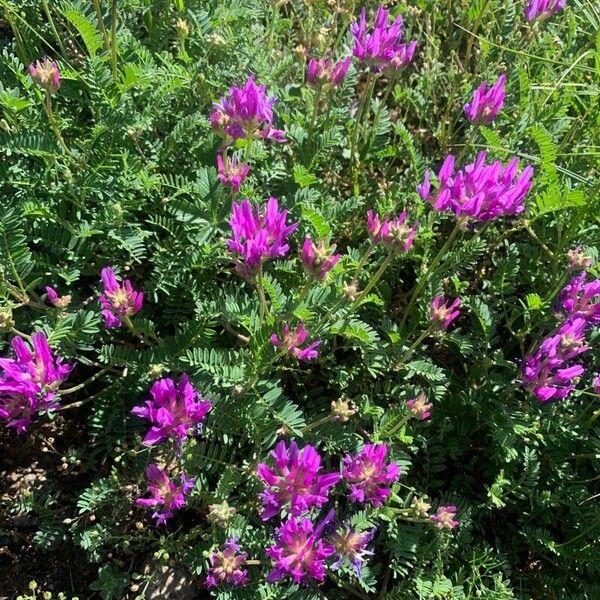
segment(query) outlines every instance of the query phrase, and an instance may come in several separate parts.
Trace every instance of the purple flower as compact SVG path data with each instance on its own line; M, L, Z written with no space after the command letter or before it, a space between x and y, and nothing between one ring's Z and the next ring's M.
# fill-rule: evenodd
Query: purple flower
M358 533L352 528L346 525L341 529L337 530L328 540L335 549L336 555L336 560L331 566L332 569L337 569L343 564L347 562L353 567L357 577L361 577L362 567L368 557L374 553L366 547L373 538L376 531L375 527L369 531Z
M457 217L468 217L476 220L487 221L503 216L521 213L525 209L524 198L532 186L533 168L529 165L517 176L519 161L515 157L504 167L500 160L486 165L487 153L483 151L478 154L475 162L455 172L455 156L449 155L445 160L438 175L439 187L436 192L432 193L429 173L425 173L424 182L416 188L420 196L431 203L436 211L452 211Z
M173 516L173 512L185 506L186 501L186 497L193 488L195 484L195 478L188 478L182 471L179 486L170 479L167 473L155 464L150 464L146 470L146 476L148 480L148 490L152 497L150 498L138 498L135 503L140 506L157 508L152 516L156 521L156 526L165 525L167 520Z
M525 18L530 22L537 20L543 20L553 15L559 11L565 9L566 5L566 0L528 0L525 10Z
M449 505L447 506L440 506L434 515L430 516L430 519L438 529L454 529L459 525L459 521L453 518L457 511L457 507L453 505Z
M273 118L272 107L277 100L273 97L267 97L265 85L256 85L254 76L250 76L243 87L231 87L227 96L213 104L214 111L210 114L210 121L213 128L226 137L230 138L234 141L241 138L252 139L271 139L277 142L286 142L284 131L272 128Z
M241 552L236 538L231 538L226 541L221 549L212 553L209 559L211 566L208 571L205 581L206 588L214 588L223 583L227 583L237 586L243 586L247 584L248 580L248 570L242 568L248 556L246 552Z
M506 96L505 90L506 74L503 73L491 87L488 86L488 82L484 81L474 92L470 103L464 104L464 111L469 121L476 123L483 123L488 124L492 122L501 110L504 104Z
M314 59L310 59L307 68L306 80L309 85L316 87L326 85L333 87L339 86L345 78L351 62L351 58L349 57L334 63L330 56L318 60Z
M588 325L585 319L576 317L567 321L561 326L556 334L544 340L535 354L525 358L523 366L523 383L536 397L541 402L566 398L576 386L574 380L582 375L585 369L581 364L568 364L573 359L590 349L585 343L585 332Z
M58 308L65 308L69 306L72 299L71 295L59 296L57 292L54 288L47 286L45 289L48 299L52 304Z
M263 261L285 256L289 249L287 238L298 226L298 222L287 226L286 221L288 213L286 209L279 211L277 198L270 197L264 208L258 207L254 210L248 199L243 199L239 204L234 202L232 206L232 214L229 222L232 229L233 238L227 241L229 251L239 256L244 262L235 257L236 270L245 278L252 278Z
M600 375L599 375L594 378L593 383L594 391L595 393L600 395Z
M427 399L424 393L422 392L418 394L416 398L408 400L406 403L409 413L414 417L420 420L425 420L430 418L431 414L430 410L433 405L432 403L427 403Z
M566 313L567 317L580 317L586 320L589 325L595 325L600 323L600 279L596 279L586 283L587 276L587 272L583 272L573 278L563 289L559 295L558 302L561 309Z
M398 217L381 220L379 215L370 210L367 213L367 225L370 237L373 243L377 245L382 244L390 250L408 252L412 246L417 232L418 223L414 222L411 226L407 222L407 212L401 212Z
M306 445L300 452L295 441L291 441L288 449L284 441L280 441L270 454L275 461L275 470L263 463L259 464L257 468L257 474L265 486L265 491L260 494L263 505L262 519L267 520L280 513L284 508L288 508L291 515L298 516L307 512L314 507L320 508L327 502L330 489L337 484L341 477L339 473L333 473L320 474L321 468L321 457L316 449L310 445Z
M224 186L230 186L236 194L239 190L241 185L247 176L250 170L249 164L241 163L233 157L228 157L225 155L218 154L217 159L218 175L219 179Z
M301 321L293 332L291 331L288 324L284 322L283 329L283 334L281 339L276 333L272 334L270 341L275 347L280 348L287 354L295 356L298 360L305 361L310 361L316 359L319 354L316 348L321 344L321 340L316 340L304 348L299 347L305 342L308 337L309 333Z
M333 508L322 521L315 526L310 520L305 518L299 519L291 517L276 530L275 543L266 549L266 553L275 563L274 567L267 576L268 581L275 582L289 575L296 584L307 584L315 581L322 582L325 578L325 560L334 554L335 548L321 538L324 527L332 521L334 514Z
M430 318L433 324L435 324L445 331L450 325L460 314L458 308L461 304L460 297L451 302L443 296L435 296L430 307Z
M304 241L300 256L301 261L307 274L313 278L321 281L325 279L329 271L334 268L341 257L341 254L334 254L336 246L335 245L328 247L323 240L316 245L308 236Z
M179 439L180 444L199 427L212 407L211 401L201 399L198 401L199 394L190 382L187 375L182 375L177 385L171 378L160 379L153 384L150 393L153 399L145 401L145 406L135 406L131 412L138 417L148 419L153 425L143 440L145 444L150 445L158 444L169 438Z
M104 285L104 293L99 296L99 301L104 310L101 313L104 319L105 328L118 328L122 326L124 320L134 315L141 310L143 303L143 293L135 291L132 286L130 281L126 279L119 285L112 267L106 267L102 269L101 278Z
M36 413L56 407L57 401L57 391L75 365L63 364L63 359L54 355L43 332L36 332L31 336L32 348L19 336L13 337L11 344L16 358L0 358L0 418L8 421L6 426L15 428L17 433L24 433L31 422L31 418Z
M355 457L348 455L343 459L344 465L342 475L350 483L350 492L349 497L352 501L364 504L368 502L375 507L381 506L391 493L390 487L400 476L400 467L395 463L386 464L388 449L385 444L367 444Z
M416 47L417 42L402 43L403 33L403 21L401 16L396 17L393 23L389 24L389 12L381 4L377 10L373 27L367 25L365 7L361 12L359 21L352 24L350 28L354 38L353 54L360 61L365 63L375 72L386 68L395 70L405 67L412 61Z
M51 61L48 57L44 57L42 61L38 61L29 65L29 71L33 81L43 89L50 94L54 94L60 88L60 72L57 63Z

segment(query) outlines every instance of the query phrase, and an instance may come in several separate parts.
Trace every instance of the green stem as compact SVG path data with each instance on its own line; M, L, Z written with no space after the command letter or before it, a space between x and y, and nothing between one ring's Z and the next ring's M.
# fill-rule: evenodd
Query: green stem
M117 75L117 0L112 0L111 15L111 67L113 79L116 83Z
M319 85L315 94L313 111L311 119L308 130L307 141L310 143L312 136L321 100L323 91L323 85Z
M256 286L260 304L259 311L259 321L262 326L266 314L267 304L264 290L263 279L263 268L261 263L258 269L256 281Z
M455 165L460 165L461 162L469 149L473 143L476 137L479 125L475 124L472 129L467 140L460 151L455 160Z
M421 276L412 294L408 304L404 312L400 325L400 330L404 325L407 318L410 314L413 308L419 294L427 282L431 273L433 272L440 262L444 255L455 239L460 230L460 224L457 223L450 235L431 263L428 266L425 272Z
M59 410L62 411L70 409L77 408L86 404L90 402L115 385L114 383L108 386L95 394L84 399L73 403L68 405L60 406Z
M410 358L418 346L425 338L429 336L433 329L431 325L430 327L423 331L417 339L413 343L395 365L396 369L403 365L408 358Z
M391 252L385 259L375 274L364 289L354 301L352 307L354 308L358 306L362 300L368 293L377 283L383 275L391 263L393 259L393 255Z
M307 432L321 425L329 422L333 420L333 416L331 415L327 415L327 416L317 420L305 426L302 430L303 433Z
M132 334L139 338L143 343L149 346L154 345L137 329L129 316L126 316L123 321Z
M106 29L101 9L99 0L92 0L93 5L96 13L97 22L103 38L103 46L106 53L110 53L110 42L107 30Z
M468 69L471 56L474 39L475 39L485 11L490 0L484 0L483 4L480 9L478 17L474 23L472 32L470 32L468 40L467 45L464 62L464 67L466 71Z
M52 106L51 94L46 91L44 106L51 126L59 144L65 153L72 157L72 152L66 144L63 138L61 133L53 111Z
M375 115L372 127L370 128L370 132L367 141L367 146L370 147L372 143L373 137L376 136L377 129L381 115L383 109L386 104L390 94L394 87L396 83L398 74L394 73L389 80L387 86L386 90Z
M110 369L104 368L83 382L73 387L65 389L60 391L60 395L62 396L74 393L80 390L100 377Z
M370 102L377 77L373 75L370 71L368 75L364 93L362 97L356 117L355 125L352 138L351 147L351 165L354 188L354 195L357 196L360 194L360 190L358 180L358 169L356 152L359 132L366 109L367 106Z
M57 42L62 53L66 55L66 51L61 38L56 28L48 5L47 0L42 0L42 4L44 9L45 14L53 34Z

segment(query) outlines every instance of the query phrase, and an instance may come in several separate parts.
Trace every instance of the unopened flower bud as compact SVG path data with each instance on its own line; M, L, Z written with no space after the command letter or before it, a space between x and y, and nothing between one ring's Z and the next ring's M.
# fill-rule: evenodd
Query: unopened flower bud
M414 497L411 503L411 508L414 512L416 516L421 517L425 517L429 516L429 512L431 505L423 499L418 497Z
M55 93L60 88L60 72L56 63L45 57L42 61L38 61L29 65L29 70L33 81L42 88L51 94Z
M581 246L577 246L567 252L567 257L569 261L569 268L573 270L585 269L593 265L593 261L592 257L586 254L583 250Z
M331 410L333 419L339 422L343 423L348 421L357 411L357 409L351 407L350 401L343 395L340 399L331 402Z
M222 528L226 528L231 519L234 517L237 511L234 507L230 507L226 500L218 504L208 505L209 512L207 517L210 522L215 524Z
M176 29L178 33L182 38L186 38L189 34L190 32L190 28L188 22L183 19L179 18L178 18L175 25Z
M343 283L342 290L343 296L349 300L353 301L358 297L359 293L358 285L356 281L352 281L351 283Z
M149 368L148 374L153 378L159 377L165 370L165 366L163 364L159 363L154 363L156 364L151 364Z
M13 318L11 309L6 308L4 309L0 309L0 332L6 331L10 331L14 327L15 323Z

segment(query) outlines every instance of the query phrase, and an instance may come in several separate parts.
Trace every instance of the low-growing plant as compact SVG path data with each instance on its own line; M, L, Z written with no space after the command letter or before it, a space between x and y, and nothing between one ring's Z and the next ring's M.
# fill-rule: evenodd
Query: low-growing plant
M4 200L0 206L0 432L4 458L1 520L3 595L32 592L23 598L78 596L112 598L197 597L283 599L587 599L600 598L598 471L600 457L598 340L600 320L599 215L600 13L593 0L557 0L385 3L331 1L76 0L1 0L0 174Z

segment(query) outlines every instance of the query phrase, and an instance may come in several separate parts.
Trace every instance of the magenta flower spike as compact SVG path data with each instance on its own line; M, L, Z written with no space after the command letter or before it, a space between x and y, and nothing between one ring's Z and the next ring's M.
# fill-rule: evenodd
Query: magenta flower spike
M65 308L69 306L72 299L71 295L59 296L57 292L53 287L47 286L45 289L48 299L55 307L60 308Z
M490 124L496 117L502 109L506 98L505 86L506 82L506 74L503 73L492 86L488 86L488 82L484 81L474 92L470 103L464 104L464 111L469 121L479 124Z
M218 154L217 159L218 177L223 186L229 186L235 193L239 192L240 186L249 174L250 168L248 164L239 162L236 158Z
M121 327L125 319L134 315L141 310L143 303L143 293L134 290L130 281L125 279L120 286L111 267L102 268L101 277L104 287L104 293L99 296L99 301L103 309L101 313L104 319L105 328L117 328Z
M580 317L586 320L589 325L595 325L600 324L600 279L598 279L587 282L587 273L583 272L573 278L563 289L559 295L558 302L560 309L562 309L568 318L573 317Z
M24 433L30 425L32 418L36 413L57 407L57 394L61 384L66 380L75 365L63 364L63 359L53 354L44 333L40 331L31 335L32 348L21 337L15 336L11 343L15 358L0 358L0 418L7 421L6 426L14 428L17 433Z
M57 63L51 61L48 57L44 57L42 60L35 63L30 64L28 68L33 81L51 95L57 92L60 86L60 72Z
M335 548L329 543L322 539L323 529L334 519L334 512L332 508L324 519L315 526L309 519L303 518L299 519L291 517L276 530L275 537L275 543L266 549L266 555L275 562L274 566L267 576L268 581L273 582L279 581L288 576L297 584L308 584L314 582L323 582L326 574L325 561L335 553Z
M143 443L149 445L156 445L170 438L178 440L181 445L188 436L192 435L200 428L201 424L212 407L211 402L202 398L190 382L187 375L182 375L177 385L171 378L160 379L153 384L150 392L152 399L146 401L144 405L134 407L131 412L138 417L146 419L153 425L144 438Z
M382 220L379 215L370 210L367 213L367 226L370 238L375 245L383 244L387 248L392 251L408 252L412 246L417 233L418 224L416 221L410 226L407 221L407 212L400 213L397 218L390 218Z
M323 240L316 244L308 237L304 241L300 255L300 259L307 274L316 280L323 281L327 275L335 266L341 257L341 254L334 254L336 245L327 246Z
M349 497L351 501L362 504L369 503L376 508L384 504L391 493L390 487L400 477L400 467L395 463L386 464L388 449L385 444L367 444L356 456L346 455L343 460L344 464L342 474L350 485Z
M324 86L337 87L342 83L345 78L351 62L350 57L335 62L329 57L317 59L310 59L308 63L306 78L308 85L315 87Z
M354 39L353 55L360 61L366 64L375 72L385 69L397 70L405 67L412 62L417 42L402 43L403 35L403 21L401 16L396 17L393 22L389 23L389 12L381 4L377 10L373 26L367 24L365 7L362 10L358 22L353 23L350 28Z
M585 344L585 332L589 324L584 318L576 317L567 321L561 326L556 334L544 340L535 354L525 358L523 365L523 383L540 402L563 399L571 393L575 386L575 380L581 376L585 370L581 364L570 364L571 360L588 351L590 347Z
M433 324L437 325L441 330L446 330L450 325L460 314L458 308L461 304L460 297L451 302L443 296L435 296L430 307L430 318Z
M286 142L285 133L272 127L274 117L272 107L277 100L273 97L267 97L265 85L256 85L254 76L250 76L243 87L231 87L228 95L212 105L214 109L210 116L210 121L214 130L233 141L240 139L268 139L278 142Z
M457 507L453 505L449 505L447 506L440 506L434 515L430 516L430 519L438 529L453 529L459 526L459 521L454 518L457 512Z
M524 13L526 18L530 23L537 20L541 21L546 19L566 8L566 0L528 0Z
M286 225L288 211L284 209L280 211L276 198L270 197L264 207L258 207L254 210L248 199L244 199L232 205L232 214L229 222L231 226L233 237L227 243L229 251L236 255L233 259L239 274L248 279L253 278L261 264L266 260L284 257L290 249L286 238L298 228L298 223Z
M366 560L374 553L366 547L374 537L376 530L375 528L358 534L351 526L345 525L342 528L337 530L328 540L335 549L335 554L336 560L331 566L332 569L337 569L346 563L350 564L353 568L357 577L361 578L362 567Z
M486 165L487 153L483 151L478 154L475 163L466 165L463 169L455 170L455 158L451 154L446 158L438 175L439 186L436 192L432 192L429 173L425 174L423 183L417 187L417 191L422 198L430 203L435 211L452 211L457 217L468 218L480 221L488 221L499 217L518 214L525 210L524 200L532 185L533 168L529 165L519 174L517 173L519 164L518 158L514 158L504 167L500 160Z
M408 400L406 403L407 408L411 416L419 420L426 420L430 418L431 414L432 403L428 403L425 394L421 391L416 398Z
M156 526L165 525L168 519L172 517L175 511L185 506L186 502L186 497L193 488L195 484L195 478L188 478L182 471L179 485L170 479L167 473L155 464L150 464L146 470L146 475L148 482L148 491L152 497L148 498L139 498L135 501L137 505L156 509L152 516L156 521Z
M599 375L595 377L593 381L593 385L594 393L600 395L600 375Z
M212 553L209 559L211 565L204 583L209 590L223 584L230 584L237 587L245 586L248 582L248 570L243 568L248 556L246 552L241 552L236 538L230 538L224 544L222 548Z
M274 332L270 339L271 343L277 348L281 348L289 356L295 356L298 360L305 361L315 360L320 353L316 350L321 343L321 340L317 340L302 348L302 344L304 344L310 334L301 321L297 326L295 330L290 330L289 325L284 322L283 329L283 334L281 338Z
M313 446L307 445L300 451L295 441L291 441L288 449L284 441L280 441L270 454L274 461L274 469L261 462L257 468L257 475L265 485L265 489L259 496L263 504L262 520L267 520L287 509L292 516L298 516L310 511L313 507L320 508L328 501L328 495L331 488L337 484L341 478L340 474L335 472L322 474L321 456Z

